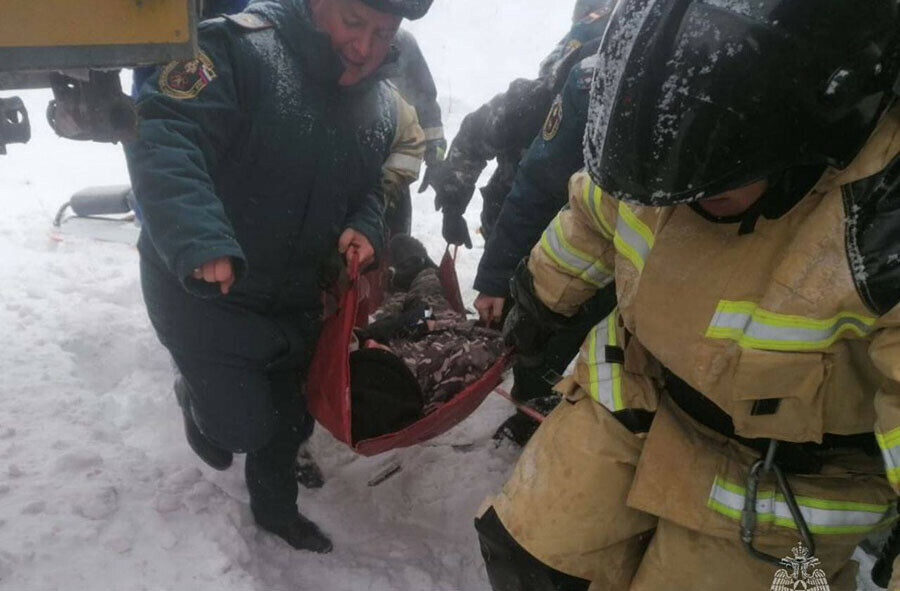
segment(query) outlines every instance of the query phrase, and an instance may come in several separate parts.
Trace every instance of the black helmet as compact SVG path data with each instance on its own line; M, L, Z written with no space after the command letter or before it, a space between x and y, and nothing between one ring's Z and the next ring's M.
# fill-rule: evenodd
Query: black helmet
M795 166L819 164L843 168L853 159L873 130L880 116L896 97L893 92L900 68L900 0L620 0L601 44L585 136L585 163L595 183L617 198L646 205L667 205L690 202L736 188Z
M367 5L379 11L400 16L410 20L415 20L424 16L427 12L432 4L433 0L361 0Z

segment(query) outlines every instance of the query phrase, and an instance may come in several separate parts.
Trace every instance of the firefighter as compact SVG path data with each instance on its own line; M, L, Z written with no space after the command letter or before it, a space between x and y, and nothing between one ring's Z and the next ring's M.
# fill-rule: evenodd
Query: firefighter
M601 44L585 137L585 170L571 177L568 206L557 215L514 278L515 306L506 323L507 340L529 355L540 349L547 332L577 320L579 306L614 280L619 305L585 340L574 371L557 387L566 397L534 434L502 492L488 500L476 523L491 583L496 590L826 589L855 590L857 565L849 559L862 538L895 522L900 477L900 195L900 4L895 0L737 3L702 0L621 0Z
M443 160L447 144L444 134L440 105L437 100L437 91L431 72L414 36L404 29L400 29L394 43L399 55L396 74L390 78L400 93L415 109L425 137L424 161L426 168L426 177L434 172ZM422 158L413 158L398 150L395 156L389 159L393 169L401 173L394 176L386 173L385 186L387 204L386 223L390 235L409 234L411 230L412 206L409 184L417 178L422 162Z
M419 145L423 137L411 107L384 80L384 62L402 18L419 18L428 10L431 0L288 0L253 3L244 13L204 22L199 29L200 54L193 60L169 64L143 86L138 102L140 118L139 139L125 148L134 191L145 216L139 243L143 292L149 315L160 340L172 354L179 373L175 389L182 410L188 444L213 469L228 469L234 453L246 453L246 476L252 512L258 524L297 548L327 553L333 547L327 536L296 510L297 483L292 472L298 448L310 435L314 423L298 393L320 329L322 287L331 282L335 258L357 256L364 264L378 260L383 246L383 211L382 168L398 138Z
M496 96L464 119L444 162L421 184L420 193L430 185L435 189L435 206L443 212L443 236L448 243L471 247L471 240L463 215L473 195L478 178L490 160L497 159L497 168L488 184L483 188L482 233L489 238L502 205L510 189L523 153L538 133L555 97L566 80L569 71L589 50L590 42L600 36L605 28L608 15L614 4L613 0L581 0L577 5L572 28L540 66L538 78L533 80L519 79L512 82L506 92Z

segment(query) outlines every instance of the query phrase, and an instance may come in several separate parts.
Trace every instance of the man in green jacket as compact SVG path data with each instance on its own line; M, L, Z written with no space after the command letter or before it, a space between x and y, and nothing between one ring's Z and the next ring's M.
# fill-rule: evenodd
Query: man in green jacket
M179 368L174 391L183 410L188 443L207 464L219 470L230 466L233 453L247 453L246 478L256 523L300 549L328 552L332 542L296 509L297 486L292 470L298 447L310 436L314 423L299 392L319 332L322 288L334 279L335 258L357 256L365 265L379 257L383 238L382 167L396 139L399 103L395 91L383 82L382 66L391 60L390 45L403 17L420 18L428 9L432 0L285 0L254 3L243 13L202 23L199 35L200 54L194 60L168 64L141 86L139 140L126 147L128 166L145 221L139 243L144 297L153 326Z

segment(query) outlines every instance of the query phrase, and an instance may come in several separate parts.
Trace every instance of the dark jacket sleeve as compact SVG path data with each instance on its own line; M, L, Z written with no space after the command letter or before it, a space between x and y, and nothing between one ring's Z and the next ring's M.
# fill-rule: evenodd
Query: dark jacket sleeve
M567 203L568 178L583 167L582 141L587 115L588 90L583 86L584 71L577 67L572 70L562 92L562 120L554 136L538 134L522 161L510 194L505 202L494 230L486 245L484 254L480 262L474 285L475 290L488 295L506 297L509 293L509 281L519 261L526 256L559 209Z
M384 205L385 197L380 179L378 184L364 197L358 209L350 213L347 226L365 235L375 250L375 261L380 261L384 247L385 228L384 217Z
M192 279L192 270L205 262L225 255L233 258L239 279L246 271L246 260L221 202L217 196L212 177L231 141L241 118L224 22L201 28L201 48L212 64L209 83L192 98L176 98L160 89L160 78L166 76L166 69L161 69L142 86L138 99L139 139L124 148L136 198L144 215L143 229L165 266L190 291L198 295L210 296L218 293L217 286Z
M442 175L446 191L461 202L449 205L451 209L465 211L474 191L477 180L489 161L496 158L502 152L514 153L525 149L538 131L544 115L550 106L552 95L544 80L517 79L512 82L506 92L496 96L477 110L465 117L449 151Z

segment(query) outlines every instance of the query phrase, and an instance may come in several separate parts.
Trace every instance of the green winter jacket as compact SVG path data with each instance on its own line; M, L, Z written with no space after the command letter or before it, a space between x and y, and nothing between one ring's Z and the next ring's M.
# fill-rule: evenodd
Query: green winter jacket
M171 272L189 292L202 297L218 297L218 286L191 278L193 268L220 256L232 256L238 278L226 299L261 311L318 310L324 268L333 267L339 234L349 226L365 234L378 252L383 240L383 198L380 186L381 168L390 151L396 124L396 104L388 87L377 74L353 88L337 86L343 67L327 36L313 29L304 0L257 3L240 15L206 21L199 28L200 57L190 62L169 64L152 77L140 89L138 108L140 116L139 139L125 148L133 185L145 221L138 248L145 260Z

